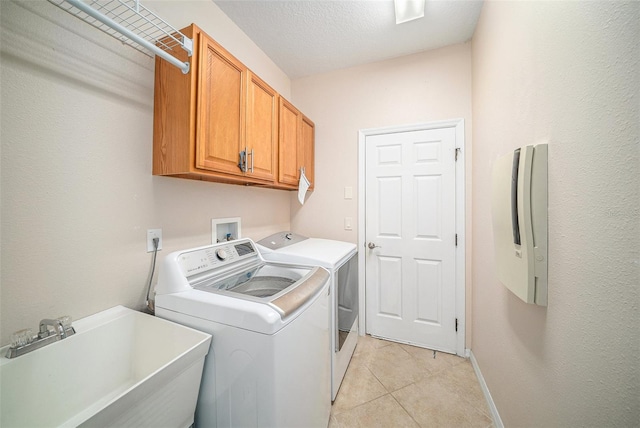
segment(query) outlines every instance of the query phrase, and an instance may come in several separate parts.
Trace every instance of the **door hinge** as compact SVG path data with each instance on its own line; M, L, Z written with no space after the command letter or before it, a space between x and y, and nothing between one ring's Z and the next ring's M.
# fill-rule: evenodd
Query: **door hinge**
M455 331L458 332L458 318L455 318Z
M461 149L459 148L455 148L455 161L459 160L458 159L459 154Z
M455 245L457 248L458 244L458 235L456 232L455 237Z

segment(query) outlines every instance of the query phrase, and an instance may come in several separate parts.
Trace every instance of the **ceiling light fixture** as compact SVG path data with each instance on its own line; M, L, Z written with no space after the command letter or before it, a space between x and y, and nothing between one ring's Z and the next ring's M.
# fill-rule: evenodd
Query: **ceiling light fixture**
M396 24L400 24L420 18L424 17L425 0L394 0L395 8Z

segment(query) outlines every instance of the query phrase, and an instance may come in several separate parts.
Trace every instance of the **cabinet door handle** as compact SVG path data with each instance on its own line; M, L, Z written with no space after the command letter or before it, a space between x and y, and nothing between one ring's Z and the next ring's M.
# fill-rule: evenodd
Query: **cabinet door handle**
M254 149L252 149L250 154L251 158L251 162L250 171L252 174L254 171Z
M246 150L245 151L241 151L239 154L239 161L238 166L242 172L246 172L247 169L246 160L247 155Z

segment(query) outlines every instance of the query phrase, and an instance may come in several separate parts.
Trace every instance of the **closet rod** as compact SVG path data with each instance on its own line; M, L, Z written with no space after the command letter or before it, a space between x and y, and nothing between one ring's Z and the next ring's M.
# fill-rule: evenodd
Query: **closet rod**
M88 15L117 31L153 53L159 56L180 69L186 75L189 71L190 66L189 62L183 62L179 60L172 55L146 40L117 22L100 13L80 0L64 0L68 3L79 9Z

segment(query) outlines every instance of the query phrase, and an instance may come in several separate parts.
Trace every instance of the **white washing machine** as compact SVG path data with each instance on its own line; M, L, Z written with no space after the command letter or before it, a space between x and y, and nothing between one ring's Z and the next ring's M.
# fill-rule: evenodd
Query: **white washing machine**
M330 272L331 278L331 380L331 399L334 401L356 346L358 335L358 266L357 249L355 244L341 241L314 238L310 238L290 232L280 232L265 238L257 242L258 249L266 261L323 266Z
M164 260L160 268L155 301L156 315L208 333L213 336L210 352L206 359L196 413L196 427L328 427L331 403L330 398L329 273L321 267L284 265L264 261L250 239L235 241L171 253Z

